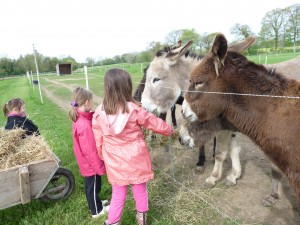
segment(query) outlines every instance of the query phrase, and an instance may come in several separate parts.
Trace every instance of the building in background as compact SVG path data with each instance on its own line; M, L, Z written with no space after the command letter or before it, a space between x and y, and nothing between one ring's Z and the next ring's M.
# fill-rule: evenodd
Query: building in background
M57 64L56 67L56 71L58 76L64 75L68 75L72 74L72 64L70 63L60 63L62 64Z

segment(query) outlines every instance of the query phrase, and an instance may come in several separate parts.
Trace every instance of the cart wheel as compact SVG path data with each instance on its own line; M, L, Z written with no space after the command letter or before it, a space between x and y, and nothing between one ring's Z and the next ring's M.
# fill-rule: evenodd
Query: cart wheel
M74 188L75 184L75 180L74 176L71 171L65 168L63 168L59 167L52 178L48 184L45 188L40 199L45 202L54 201L65 199L70 195Z

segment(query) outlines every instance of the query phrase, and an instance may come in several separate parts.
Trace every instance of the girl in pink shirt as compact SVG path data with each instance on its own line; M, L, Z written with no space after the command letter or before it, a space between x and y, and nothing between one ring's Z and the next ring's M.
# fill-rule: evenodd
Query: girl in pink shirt
M107 200L101 201L99 197L99 194L101 190L101 177L105 172L105 168L104 163L99 157L97 151L94 137L92 127L92 120L93 112L91 112L92 107L93 103L93 97L91 92L83 88L77 87L73 92L73 101L71 104L71 108L69 112L69 118L73 121L72 126L74 152L81 174L84 178L85 191L86 197L88 204L89 209L92 215L92 218L96 218L102 215L108 211L109 206L103 206L103 204L107 203Z
M146 214L148 210L148 196L146 183L154 177L150 155L145 142L141 126L163 135L170 136L173 132L172 127L159 118L143 109L138 102L135 101L132 96L132 82L130 76L126 71L119 69L111 69L106 72L104 79L104 97L103 104L97 107L92 121L94 134L99 155L104 160L108 179L112 186L112 197L108 214L108 220L103 224L110 224L119 225L126 198L126 193L129 185L131 185L136 206L137 213L136 217L139 225L146 225Z

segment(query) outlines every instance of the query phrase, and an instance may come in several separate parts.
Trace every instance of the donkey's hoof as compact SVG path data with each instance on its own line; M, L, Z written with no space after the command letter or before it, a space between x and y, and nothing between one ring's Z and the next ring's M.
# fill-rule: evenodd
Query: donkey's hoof
M275 196L270 195L266 196L263 200L263 204L265 207L269 207L273 205L275 205L275 204L278 200L278 198L273 197Z
M226 180L225 185L228 186L235 186L236 184L236 183L230 180Z
M204 184L204 188L207 189L208 189L212 188L216 185L208 182L205 182Z
M196 169L196 172L201 174L204 173L205 169L205 167L203 166L196 166L195 171Z

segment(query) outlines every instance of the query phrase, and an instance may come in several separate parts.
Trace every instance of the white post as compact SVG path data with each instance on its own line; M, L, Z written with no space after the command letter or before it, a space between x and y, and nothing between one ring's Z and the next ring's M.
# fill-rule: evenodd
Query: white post
M29 82L31 86L31 79L28 71L27 70L26 75L29 81Z
M259 64L261 64L261 55L259 53Z
M33 88L34 91L34 86L33 79L32 70L30 74Z
M87 66L84 66L84 70L86 81L86 89L89 90L88 77Z
M43 104L43 100L41 90L39 78L39 73L38 66L35 53L36 53L36 51L34 47L34 43L33 45L33 49L35 62L37 75L37 79L39 88L39 90L41 101Z
M265 58L265 63L263 64L267 64L267 54Z

